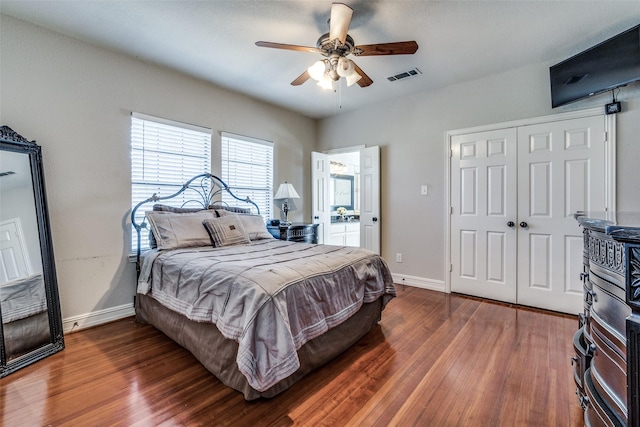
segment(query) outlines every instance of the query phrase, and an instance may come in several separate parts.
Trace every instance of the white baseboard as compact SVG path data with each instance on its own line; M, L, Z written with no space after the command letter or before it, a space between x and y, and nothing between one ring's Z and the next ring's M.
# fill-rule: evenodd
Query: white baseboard
M63 333L75 332L79 330L116 320L135 315L133 303L106 309L71 317L63 319Z
M418 277L395 273L391 273L395 284L405 285L410 286L442 292L445 292L445 285L444 281L437 280Z

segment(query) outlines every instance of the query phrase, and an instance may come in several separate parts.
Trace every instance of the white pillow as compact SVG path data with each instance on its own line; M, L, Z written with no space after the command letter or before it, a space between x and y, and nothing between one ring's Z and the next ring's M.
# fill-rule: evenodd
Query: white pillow
M250 240L273 239L274 237L268 231L263 217L259 215L255 215L241 214L242 215L237 215L240 219L248 236Z
M215 247L220 247L241 244L247 244L251 242L246 233L243 225L237 215L230 215L222 217L204 220L202 223L208 232Z
M146 213L148 219L153 233L157 242L158 249L172 249L185 247L206 246L211 246L211 240L209 235L203 224L204 220L215 218L215 212L212 210L202 210L202 211L191 213L176 213L161 211L152 211Z

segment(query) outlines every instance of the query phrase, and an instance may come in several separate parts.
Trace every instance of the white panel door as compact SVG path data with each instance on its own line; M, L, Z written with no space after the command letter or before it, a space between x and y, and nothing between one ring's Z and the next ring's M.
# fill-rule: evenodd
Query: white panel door
M319 224L318 229L318 243L321 244L329 242L330 226L331 215L329 203L329 193L328 193L330 174L329 165L329 155L317 152L311 152L312 172L312 216L314 224Z
M451 281L451 291L513 303L516 302L516 264L517 231L515 227L517 204L516 200L517 156L516 129L503 129L492 131L455 136L451 139L451 258L452 262Z
M583 291L578 272L582 271L582 231L572 215L577 211L605 211L605 124L602 115L535 125L518 127L518 256L518 303L568 313L581 312Z
M32 270L29 258L27 252L19 218L14 218L0 223L0 284L32 274Z
M379 146L373 146L362 149L360 153L360 170L361 174L360 183L360 246L376 253L380 255L380 153Z
M451 151L451 291L567 313L576 313L582 310L582 283L578 274L582 269L582 232L573 216L576 211L605 211L607 204L606 194L614 187L607 179L607 147L604 115L585 117L451 136Z

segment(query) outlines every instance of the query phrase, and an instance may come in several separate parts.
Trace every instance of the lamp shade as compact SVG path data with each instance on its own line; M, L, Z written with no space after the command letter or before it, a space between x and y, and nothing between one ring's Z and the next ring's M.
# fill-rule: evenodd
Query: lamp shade
M283 182L279 187L274 197L275 200L284 199L295 199L300 198L293 185L287 182Z
M347 84L347 86L350 86L358 82L362 77L358 73L354 71L350 75L346 76Z
M325 73L323 78L319 81L318 81L317 85L326 90L333 90L333 85L334 81L330 78L328 73Z
M346 77L350 75L355 72L355 67L354 62L344 57L340 57L337 64L336 70L338 75L342 77Z
M318 81L322 80L323 77L326 70L326 63L323 61L316 61L312 66L308 68L308 72L311 77L315 80Z

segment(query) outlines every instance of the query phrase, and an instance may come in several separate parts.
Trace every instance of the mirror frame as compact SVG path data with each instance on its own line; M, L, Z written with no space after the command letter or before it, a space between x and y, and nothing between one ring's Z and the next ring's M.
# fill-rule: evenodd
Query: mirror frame
M34 195L34 200L39 233L45 291L46 295L50 335L50 342L12 360L8 361L5 349L3 325L0 321L0 378L64 349L64 342L61 313L54 258L43 172L41 147L37 145L35 141L29 141L7 126L0 126L0 150L27 154L29 158Z
M354 175L330 174L330 179L334 180L334 195L333 199L336 203L335 188L338 181L345 182L347 187L349 185L350 197L349 195L350 200L348 204L344 203L341 204L337 203L332 204L330 208L333 212L339 207L344 207L348 210L354 210Z

